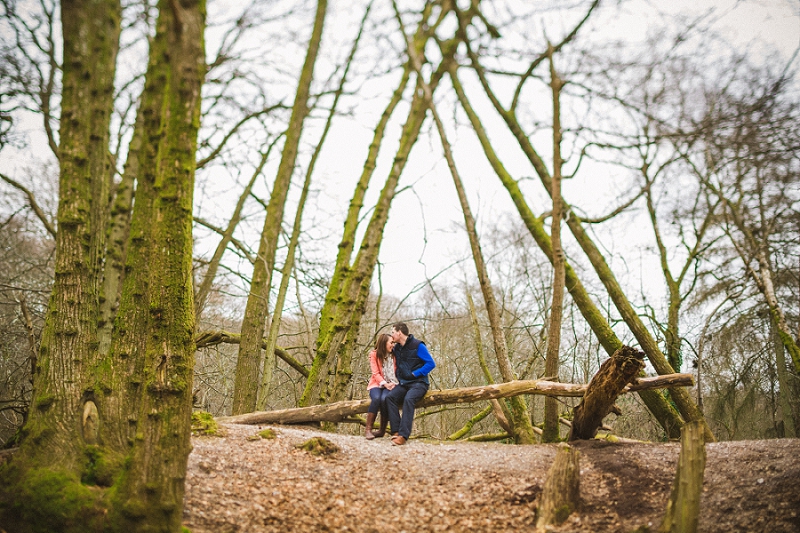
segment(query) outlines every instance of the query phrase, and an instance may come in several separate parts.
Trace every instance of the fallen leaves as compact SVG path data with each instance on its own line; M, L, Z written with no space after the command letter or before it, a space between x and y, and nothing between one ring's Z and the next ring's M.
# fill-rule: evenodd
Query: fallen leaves
M463 531L531 531L543 480L555 454L554 445L513 446L494 443L432 443L413 440L406 446L394 448L386 438L369 441L361 437L333 434L305 427L280 427L274 439L263 440L252 426L225 426L225 438L193 438L194 449L190 457L183 524L194 533L344 531L372 532ZM768 518L771 532L796 531L800 485L787 482L800 477L800 439L709 444L706 483L701 531L757 530ZM581 491L584 506L554 531L584 532L625 531L660 523L673 475L679 448L673 444L614 444L586 442L580 446L583 453ZM295 447L316 437L329 442L340 450L332 455L313 456ZM758 518L770 502L771 515ZM736 461L738 457L749 458L748 467ZM769 446L770 454L754 452Z

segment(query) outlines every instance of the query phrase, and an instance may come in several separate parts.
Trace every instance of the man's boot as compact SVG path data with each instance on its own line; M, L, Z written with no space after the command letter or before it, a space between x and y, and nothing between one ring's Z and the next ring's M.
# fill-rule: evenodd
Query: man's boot
M372 431L373 427L376 417L376 413L367 412L366 422L365 439L371 440L375 438L375 436Z
M374 436L379 438L384 436L386 432L386 428L388 423L388 417L381 413L380 415L379 432L373 432Z

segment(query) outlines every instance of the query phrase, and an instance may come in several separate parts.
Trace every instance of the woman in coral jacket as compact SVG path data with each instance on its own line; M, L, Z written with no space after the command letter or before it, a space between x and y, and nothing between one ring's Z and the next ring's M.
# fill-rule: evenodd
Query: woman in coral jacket
M387 334L379 334L375 347L369 354L369 359L371 371L371 376L367 388L370 395L371 403L367 415L366 422L365 437L370 440L375 438L384 436L388 420L388 413L385 399L388 392L392 390L398 381L395 375L395 361L392 353L394 342L391 336ZM379 411L381 415L379 432L373 432L373 425Z

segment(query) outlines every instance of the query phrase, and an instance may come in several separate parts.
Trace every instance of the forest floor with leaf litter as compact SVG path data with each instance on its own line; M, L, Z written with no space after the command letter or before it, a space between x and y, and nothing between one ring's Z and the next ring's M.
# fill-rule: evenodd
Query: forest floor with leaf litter
M334 434L306 426L268 426L276 431L274 440L257 436L266 426L224 425L222 437L193 437L193 450L189 459L183 522L193 533L355 531L362 533L442 531L534 531L535 512L546 475L556 452L556 445L517 446L497 443L443 443L413 439L403 447L392 446L388 437L368 441L362 437ZM800 523L800 438L708 443L699 532L798 532ZM609 532L656 531L661 521L670 492L680 447L678 443L611 443L603 441L581 441L574 444L581 453L581 508L553 532ZM295 447L313 437L324 437L338 446L339 451L327 456L316 456Z

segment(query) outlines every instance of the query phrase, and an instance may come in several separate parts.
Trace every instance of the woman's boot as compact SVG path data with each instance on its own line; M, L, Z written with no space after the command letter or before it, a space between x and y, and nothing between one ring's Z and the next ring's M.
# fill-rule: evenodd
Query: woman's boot
M376 417L376 413L372 413L368 412L367 415L366 420L365 439L371 440L375 438L375 436L372 431L373 427Z
M383 437L385 434L388 421L388 417L381 413L380 416L379 432L373 432L374 437Z

